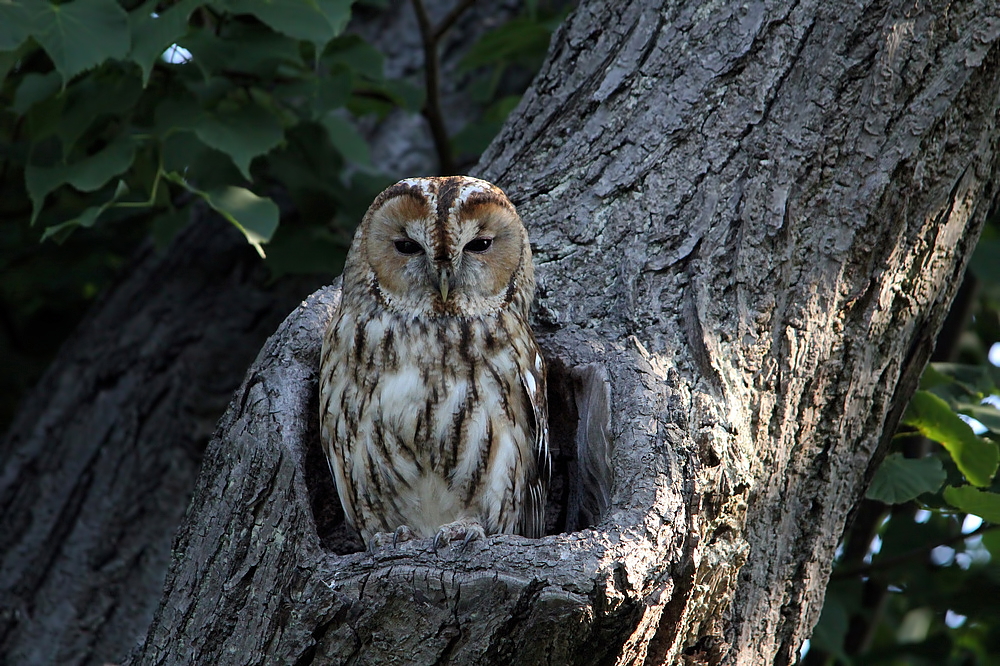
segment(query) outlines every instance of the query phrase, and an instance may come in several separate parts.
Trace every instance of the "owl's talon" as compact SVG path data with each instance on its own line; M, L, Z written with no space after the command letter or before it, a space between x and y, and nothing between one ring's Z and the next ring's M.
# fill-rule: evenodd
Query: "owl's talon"
M415 538L413 531L406 525L401 525L392 532L380 532L373 534L368 543L368 551L372 554L376 550L389 545L395 548L401 543L409 541Z
M432 545L432 551L436 553L439 548L449 545L452 541L462 540L460 548L464 550L467 545L472 541L476 539L485 538L485 531L481 524L476 520L472 519L460 519L460 520L441 526L434 538Z
M392 544L394 548L401 542L406 542L415 538L413 531L406 525L400 525L393 533L393 537Z

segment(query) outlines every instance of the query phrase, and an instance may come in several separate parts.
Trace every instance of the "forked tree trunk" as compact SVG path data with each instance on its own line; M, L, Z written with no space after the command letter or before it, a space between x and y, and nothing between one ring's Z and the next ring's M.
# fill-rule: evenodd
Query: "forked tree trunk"
M1000 16L993 2L930 3L817 0L706 4L585 1L556 35L543 71L480 165L479 174L504 186L526 219L534 244L539 284L534 326L555 372L553 428L565 455L576 415L598 441L607 416L612 470L610 506L594 528L532 540L504 535L433 553L423 541L353 555L337 527L336 502L316 443L316 367L321 334L336 306L336 289L319 292L289 318L263 349L221 423L186 520L178 535L164 595L149 635L130 663L304 664L791 663L818 616L835 546L891 431L915 385L986 215L997 207ZM573 391L573 368L603 368L610 381L610 410L601 409L601 382Z

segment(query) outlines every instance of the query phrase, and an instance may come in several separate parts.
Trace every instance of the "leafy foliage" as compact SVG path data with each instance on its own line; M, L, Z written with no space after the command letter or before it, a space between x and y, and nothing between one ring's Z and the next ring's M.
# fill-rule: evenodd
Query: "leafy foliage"
M933 493L939 489L947 477L940 460L934 457L928 457L916 459L907 459L899 452L890 454L876 472L868 489L866 497L889 504L896 504L908 502L927 492Z
M969 424L962 420L944 400L927 391L917 391L912 398L902 421L904 425L912 426L928 439L938 442L946 449L959 469L974 486L988 486L997 469L998 461L998 446L993 442L982 439L975 434Z
M231 223L263 257L275 276L301 272L339 273L353 227L377 192L404 174L377 167L357 121L372 128L390 113L420 114L426 101L421 75L398 80L385 76L383 53L347 29L355 0L155 0L121 3L111 0L0 0L0 215L6 222L0 234L0 264L6 276L0 283L0 350L11 363L0 379L0 425L10 420L15 400L35 379L62 339L140 241L150 236L161 249L184 227L194 207L211 208ZM541 61L556 11L531 3L525 17L515 19L535 36L517 63L484 56L483 64L463 70L471 89L489 89L474 99L487 120L474 143L454 135L466 165L473 163L523 91ZM519 39L519 31L498 27L500 44ZM367 0L365 12L386 3Z

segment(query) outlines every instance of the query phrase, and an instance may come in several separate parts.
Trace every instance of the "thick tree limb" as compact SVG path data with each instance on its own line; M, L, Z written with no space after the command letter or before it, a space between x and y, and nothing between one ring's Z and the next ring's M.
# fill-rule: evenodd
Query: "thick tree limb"
M952 2L946 12L907 3L814 1L711 6L700 3L584 3L556 36L543 72L482 163L480 173L506 187L527 221L536 246L539 286L536 322L546 355L572 368L600 362L610 378L613 483L608 513L596 528L534 540L502 536L434 555L422 541L370 554L338 555L324 544L330 488L315 452L315 366L321 331L333 312L335 292L322 291L290 317L265 347L219 428L176 550L164 595L148 638L131 663L716 663L791 664L818 614L834 547L880 453L880 433L892 428L913 389L987 212L997 207L1000 82L1000 16L989 2Z

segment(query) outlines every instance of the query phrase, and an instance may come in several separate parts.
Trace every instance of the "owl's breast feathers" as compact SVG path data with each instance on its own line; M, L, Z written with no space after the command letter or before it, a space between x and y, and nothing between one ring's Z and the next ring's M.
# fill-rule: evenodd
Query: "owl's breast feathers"
M347 518L368 542L371 536L406 524L419 536L432 537L441 525L463 518L477 519L488 533L519 533L536 538L544 532L544 511L549 464L544 362L522 314L510 309L485 317L416 318L378 308L343 308L324 341L321 387L322 435Z

